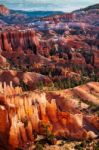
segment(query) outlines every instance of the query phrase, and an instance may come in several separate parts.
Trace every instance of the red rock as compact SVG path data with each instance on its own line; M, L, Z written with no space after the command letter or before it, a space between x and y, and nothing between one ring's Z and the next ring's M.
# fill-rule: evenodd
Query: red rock
M10 14L10 10L6 7L4 5L0 5L0 14L4 15L5 16L9 15Z
M67 138L81 140L89 139L93 139L97 137L99 129L99 117L91 114L92 115L85 115L87 114L83 112L81 112L79 107L74 110L79 109L79 111L78 112L71 109L71 112L67 111L70 109L67 107L64 112L63 109L65 101L61 101L63 106L62 105L60 109L60 106L56 103L59 97L57 91L54 92L54 95L56 92L57 97L54 97L55 99L48 100L45 93L37 92L38 91L30 92L23 92L22 89L18 87L17 88L22 90L19 90L19 91L12 87L12 85L8 86L5 83L3 90L3 99L4 97L6 103L0 105L0 113L1 117L0 120L2 120L0 126L1 126L0 131L1 132L6 132L9 136L8 142L8 146L12 146L14 148L20 147L24 145L29 141L34 141L33 133L37 132L39 134L45 135L46 133L46 128L48 128L49 132L53 134L54 134L55 137L61 137L61 138L65 136ZM70 90L62 91L61 94L65 97L63 98L68 97L70 98L70 104L73 97L74 93L72 89L68 89ZM78 98L76 92L75 96L75 100L78 101L76 98ZM83 88L87 88L87 85L84 85ZM97 87L99 83L94 83ZM7 117L9 113L9 120L7 120ZM74 107L72 105L68 105L72 108ZM11 126L7 129L8 124L9 125ZM52 93L50 92L49 93L51 97ZM85 91L88 93L89 91L90 90ZM95 92L95 88L93 91ZM12 95L9 94L12 93ZM1 98L0 101L1 103Z
M19 72L11 70L7 71L0 71L0 82L4 83L4 82L8 84L10 84L11 80L14 86L15 85L17 86L21 84L21 82L22 82L27 85L30 90L31 88L31 90L36 88L39 84L40 87L39 82L42 82L42 84L47 85L52 82L51 81L48 77L47 77L43 75L36 73L32 72L28 72L24 73L25 72Z
M18 50L16 49L21 48L23 50L31 49L36 55L37 51L37 50L39 46L39 42L35 32L34 30L29 30L23 31L25 30L21 31L23 30L19 31L14 31L10 32L10 33L6 31L7 32L0 33L0 41L1 49L4 50L9 51Z
M0 66L3 67L7 67L9 65L6 59L6 58L1 55L0 56Z

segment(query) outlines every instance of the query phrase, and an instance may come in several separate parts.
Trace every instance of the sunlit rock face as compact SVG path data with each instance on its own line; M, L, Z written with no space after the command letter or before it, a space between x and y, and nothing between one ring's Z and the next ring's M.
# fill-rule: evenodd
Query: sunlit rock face
M3 5L0 5L0 14L4 15L5 16L9 15L10 14L10 10Z
M89 106L83 101L90 101L94 104L99 105L98 100L97 94L99 94L98 88L99 84L99 83L92 82L82 86L77 87L73 89L65 90L59 93L55 92L50 93L52 92L47 93L35 91L33 92L24 92L23 93L22 88L18 87L13 88L12 83L11 81L9 86L4 83L3 87L1 83L0 85L0 93L1 91L0 98L0 133L2 136L1 140L7 144L2 146L7 147L15 149L15 148L22 147L29 142L34 141L35 133L44 135L45 133L44 127L48 126L48 128L49 132L53 133L55 137L61 137L59 138L65 137L65 138L78 140L93 139L97 137L99 133L99 118L97 115L82 113L83 109L87 109ZM79 101L80 99L81 103L79 105ZM79 100L78 98L79 95ZM9 138L6 137L8 136Z

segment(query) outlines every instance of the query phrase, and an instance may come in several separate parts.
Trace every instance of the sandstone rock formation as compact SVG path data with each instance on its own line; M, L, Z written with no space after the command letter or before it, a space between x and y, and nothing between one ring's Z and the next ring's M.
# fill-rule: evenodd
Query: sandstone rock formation
M1 55L0 56L0 67L5 67L9 65L6 59L6 58Z
M34 142L37 135L41 135L45 136L49 133L57 139L62 139L62 138L79 141L94 139L99 137L99 88L99 82L88 82L91 81L99 81L99 16L99 10L97 9L93 10L79 11L72 13L66 13L59 15L52 15L52 16L35 19L31 17L26 16L23 14L8 10L7 8L0 4L0 150L2 148L6 150L12 150L20 148L25 149L25 146ZM40 91L37 89L40 88Z
M28 142L34 141L34 135L35 133L44 135L45 133L44 127L48 126L48 128L49 132L53 133L55 137L62 137L79 140L91 139L96 138L99 134L99 117L96 115L92 114L88 114L82 113L82 109L87 109L87 107L83 107L89 95L89 91L92 92L90 95L90 101L92 96L92 103L96 103L96 98L97 100L97 106L99 106L98 99L99 91L97 91L97 87L99 86L99 83L95 83L95 82L84 85L84 89L84 90L88 89L86 93L75 93L75 88L70 90L62 91L60 94L56 92L49 93L33 92L23 92L21 88L17 87L13 88L12 83L11 81L9 86L4 83L4 85L0 84L0 93L1 91L0 98L0 133L2 136L2 141L6 140L5 141L5 143L9 145L7 146L13 149L13 148L24 147L24 145ZM80 87L77 87L82 90L83 86ZM93 92L95 97L93 101ZM81 102L79 106L79 100L80 100ZM85 95L86 96L86 100L85 102ZM78 98L78 94L79 94L79 99ZM6 137L8 136L9 138Z
M2 50L9 51L14 51L18 49L19 48L23 50L31 49L34 53L35 55L37 52L37 50L39 46L39 41L34 30L21 30L23 31L18 31L6 32L0 33L0 47Z
M14 86L19 86L19 85L23 87L24 89L26 85L27 89L28 89L32 90L38 88L36 87L40 86L41 81L42 83L42 84L46 86L52 82L53 81L49 80L51 79L43 75L33 72L24 72L20 71L16 72L18 71L8 70L9 71L5 70L7 71L0 71L0 82L3 82L1 83L5 82L6 84L10 84L11 80Z
M6 26L6 24L2 27L1 23L0 42L0 51L1 56L5 57L7 62L9 63L9 69L14 69L23 71L34 72L47 76L51 78L52 82L58 81L57 77L59 77L60 81L69 79L75 82L83 76L89 80L98 80L99 74L99 58L98 60L99 54L99 42L98 38L99 32L98 24L97 20L99 20L97 12L99 11L94 9L94 12L89 11L87 12L71 13L67 14L55 15L36 20L29 23L25 20L27 22L22 21L23 23L22 25L13 23L14 17ZM23 17L19 14L17 14L16 17L20 16L20 21ZM74 77L78 74L79 72L79 77ZM8 16L7 19L11 17L11 15ZM3 21L2 17L0 21ZM72 78L72 74L75 74Z

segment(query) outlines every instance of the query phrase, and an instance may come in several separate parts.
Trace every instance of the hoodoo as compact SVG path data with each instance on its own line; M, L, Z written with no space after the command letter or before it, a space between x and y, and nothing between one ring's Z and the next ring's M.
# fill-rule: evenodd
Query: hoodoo
M84 104L83 100L84 102L89 101L89 92L85 91L87 87L90 92L90 84L93 89L95 89L91 92L97 93L97 89L95 88L99 86L99 83L96 83L92 82L94 83L89 83L83 86L80 86L76 88L65 91L62 91L66 94L65 95L61 93L61 95L53 93L48 93L32 92L23 92L21 88L20 87L16 87L14 88L10 82L10 86L5 84L4 83L4 88L1 83L0 90L1 94L0 95L0 133L2 136L2 140L4 140L9 146L10 147L14 148L23 147L29 142L34 141L35 133L44 135L45 134L44 127L49 126L48 130L51 133L57 138L58 137L64 137L64 136L70 139L80 140L91 139L98 137L99 133L99 117L95 115L89 115L84 113L83 114L81 110L83 110L82 104ZM92 96L92 102L94 105L94 101L97 106L99 106L98 101L98 97L96 96L95 95L93 100L93 94L94 93L90 93L90 100ZM75 104L71 105L71 102L67 102L68 97L73 99L73 94L75 98L74 102L75 100L78 104L74 105ZM78 95L79 92L79 98L81 98L82 103L80 107L79 106ZM57 102L59 99L61 102L61 110L60 108L58 103ZM71 111L71 113L69 110L67 106L70 105ZM65 111L62 110L62 107L64 110L64 103L65 105ZM75 93L75 90L79 90L77 89L81 90ZM76 110L77 109L80 111L76 112ZM83 92L81 93L82 88ZM65 100L65 96L67 97ZM51 99L51 97L53 98L55 99ZM97 99L97 103L96 103L96 99ZM48 96L50 94L50 97ZM49 97L48 99L47 96ZM6 137L8 136L9 138ZM86 101L85 100L86 97Z

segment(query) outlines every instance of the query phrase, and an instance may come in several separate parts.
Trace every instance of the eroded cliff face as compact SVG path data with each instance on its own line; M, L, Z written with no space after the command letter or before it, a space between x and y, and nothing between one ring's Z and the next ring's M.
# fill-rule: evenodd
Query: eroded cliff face
M17 71L34 72L39 73L40 76L44 75L44 78L50 79L53 83L55 83L59 81L63 82L66 81L66 85L65 83L64 88L65 88L68 81L68 78L71 83L82 82L82 76L86 76L83 81L87 80L86 81L86 82L90 80L93 74L92 75L93 71L94 73L98 79L99 58L98 60L99 53L98 48L95 42L94 41L93 46L92 48L90 44L91 41L87 39L85 35L72 35L65 37L60 37L56 40L54 40L54 37L50 37L51 36L48 32L49 37L48 37L43 32L35 31L32 29L28 29L24 30L20 29L17 30L13 28L13 30L6 30L0 33L0 39L1 59L0 57L1 65L2 69L7 69L11 70L16 69ZM6 73L6 77L8 76ZM31 83L34 83L34 79L33 82ZM55 34L58 36L56 33ZM95 80L95 75L94 78Z
M45 17L41 19L33 20L30 23L22 21L22 24L18 23L14 24L13 22L15 18L21 18L18 20L25 19L19 13L13 16L12 11L10 15L5 18L12 19L10 21L7 26L5 24L3 28L1 24L0 41L0 55L1 55L0 59L1 65L0 67L4 70L13 70L27 72L34 72L39 73L40 76L44 75L44 77L50 78L54 85L59 81L58 86L64 82L66 83L61 87L64 88L71 87L70 84L73 86L83 83L90 81L88 80L93 80L98 81L99 73L99 35L99 30L97 21L99 17L98 14L98 10L94 10L94 12L87 11L82 14L82 12L77 13L73 13L49 16L50 17ZM34 84L34 78L32 82ZM12 15L13 19L10 18ZM11 71L8 71L8 75L9 73ZM1 17L1 21L3 20Z
M94 46L92 50L91 43L87 43L87 41L86 36L82 35L72 35L62 38L64 37L60 37L57 41L54 41L54 38L48 38L43 36L43 33L39 33L38 35L38 32L33 30L34 29L28 29L24 30L18 29L18 32L16 29L12 31L5 31L0 33L0 49L2 50L1 54L9 60L12 60L12 64L15 63L13 64L17 65L16 59L20 61L20 63L22 59L20 59L21 54L26 57L26 60L29 60L30 63L31 59L32 58L27 58L28 57L27 54L32 56L28 56L30 57L34 57L34 60L36 56L33 56L39 54L43 56L41 59L45 57L46 61L49 57L53 62L53 58L55 58L57 63L58 61L61 63L63 59L65 65L66 62L67 64L71 62L72 63L75 65L79 64L80 65L86 65L86 67L89 63L93 68L95 65L96 69L99 63L98 60L98 56L99 54L98 49L96 43L93 43L93 47ZM28 66L28 62L26 61L25 62L22 63L26 63ZM46 40L42 40L45 38L46 38ZM14 59L14 56L15 57L17 58Z
M36 37L36 32L33 30L20 30L22 31L18 30L20 31L7 31L0 33L0 48L5 51L18 51L16 50L20 49L24 51L30 49L35 53L33 54L37 54L37 50L39 46L39 40L37 36Z
M99 33L98 22L99 18L97 14L98 10L94 10L94 13L89 12L82 14L65 14L46 17L45 18L34 21L30 18L30 22L26 16L19 14L13 14L9 15L10 11L0 5L1 22L0 29L0 101L0 148L11 150L18 148L26 149L25 146L31 143L35 145L37 135L43 135L44 138L48 132L53 138L60 139L64 138L74 140L84 140L95 139L99 137L99 89L99 82L89 82L90 80L99 81ZM8 19L6 24L6 19Z
M13 82L10 82L10 86L8 86L4 83L3 88L1 83L0 85L0 93L1 91L0 98L0 135L2 135L1 139L0 139L2 147L10 149L14 149L20 147L24 147L27 143L35 141L35 133L43 135L47 134L45 130L47 126L48 131L52 134L57 138L58 137L62 138L63 137L71 139L79 140L92 139L96 138L99 134L99 119L98 115L90 113L90 116L88 113L84 113L83 110L87 110L90 106L91 105L86 102L91 102L97 106L99 106L98 97L99 91L98 89L99 83L92 82L82 86L76 87L76 88L63 91L59 91L57 94L57 91L51 93L51 92L47 93L35 92L23 92L21 88L19 87L13 88L12 83ZM6 144L2 146L2 142Z

